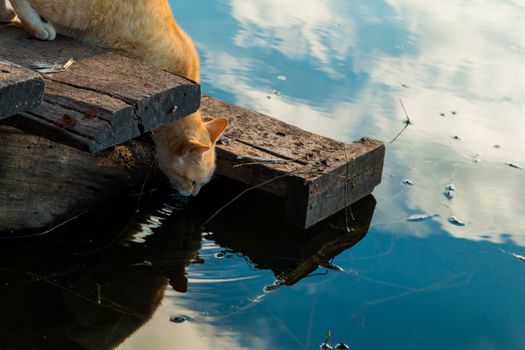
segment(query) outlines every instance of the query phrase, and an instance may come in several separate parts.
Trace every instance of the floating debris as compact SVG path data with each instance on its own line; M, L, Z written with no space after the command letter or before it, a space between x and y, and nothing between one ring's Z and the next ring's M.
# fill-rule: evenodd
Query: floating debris
M346 344L342 342L338 344L335 347L335 349L340 350L350 349L350 347Z
M452 114L450 115L454 115L454 116L458 114L456 113L458 112L454 111L449 112Z
M512 162L506 162L505 164L513 168L520 169L525 169L525 167L522 165L518 163Z
M452 183L447 184L445 186L445 190L454 191L456 191L456 186Z
M452 137L454 140L461 140L461 137L458 135L456 135Z
M60 64L53 64L46 62L39 61L31 64L31 68L35 69L38 72L42 74L54 73L66 71L68 69L75 63L75 60L72 58L62 65Z
M407 218L407 221L414 222L420 222L429 220L440 215L436 214L415 214L417 215L412 215Z
M320 345L320 349L325 350L329 349L333 349L333 347L329 344L331 336L331 332L332 331L328 330L325 341Z
M525 262L525 256L520 255L515 253L511 253L512 256L519 260L523 262Z
M179 316L170 316L169 321L170 319L170 322L176 323L178 324L186 322L188 319L188 317L181 315L177 315Z
M441 117L445 117L446 116L445 113L440 113L440 114Z
M461 220L456 217L450 217L448 220L448 222L454 225L459 226L465 226L466 224Z
M149 261L145 261L141 264L146 267L150 267L153 266L153 263Z
M286 81L287 79L287 77L283 75L281 75L276 78L281 81Z
M402 87L407 89L411 88L409 86L405 84L401 84Z
M496 145L495 143L494 148L499 149L501 148L501 145L497 144Z
M410 186L414 185L414 181L413 181L409 179L403 179L402 182L402 184Z
M280 92L276 90L273 90L272 93L277 96L280 96Z
M443 193L443 194L448 200L452 200L455 196L455 191L449 190L445 190Z

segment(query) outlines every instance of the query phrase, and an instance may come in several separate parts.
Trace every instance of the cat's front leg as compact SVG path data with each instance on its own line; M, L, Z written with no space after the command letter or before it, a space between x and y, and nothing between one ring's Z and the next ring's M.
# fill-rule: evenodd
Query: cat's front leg
M0 23L8 23L12 21L16 16L16 15L15 11L11 8L7 6L7 0L0 0Z
M27 0L10 0L18 16L21 20L24 25L33 35L39 39L46 40L54 40L56 36L56 31L53 25L42 19L39 14L35 11Z

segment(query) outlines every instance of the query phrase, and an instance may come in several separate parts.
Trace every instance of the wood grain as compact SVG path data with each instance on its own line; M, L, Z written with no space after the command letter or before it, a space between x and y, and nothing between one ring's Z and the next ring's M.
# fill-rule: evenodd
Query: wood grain
M10 117L16 114L30 109L40 104L44 93L44 81L40 75L28 69L18 66L11 62L0 59L0 119ZM4 44L2 43L0 47Z
M201 104L202 115L209 118L223 116L229 119L230 125L225 134L228 140L227 144L219 144L217 154L218 160L217 173L221 175L274 194L285 199L287 219L303 228L307 228L330 216L371 193L381 181L385 151L383 142L367 138L348 144L308 132L268 116L232 105L209 97L203 97ZM256 163L237 159L240 157L257 157L283 160L281 164Z
M199 108L200 96L200 86L196 83L146 64L100 48L90 46L70 38L59 36L53 41L41 41L33 39L21 29L10 26L0 26L0 58L6 59L26 68L32 68L36 62L63 65L71 58L76 61L69 69L59 72L42 74L46 84L43 105L26 113L21 114L9 122L21 129L73 147L92 152L97 152L134 138L146 132L195 112Z

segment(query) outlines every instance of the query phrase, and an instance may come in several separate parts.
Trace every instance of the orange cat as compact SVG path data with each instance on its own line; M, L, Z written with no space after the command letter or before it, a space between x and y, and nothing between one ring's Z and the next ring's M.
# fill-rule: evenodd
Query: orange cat
M198 54L191 39L175 22L167 0L11 0L11 4L25 27L36 37L43 40L54 40L57 32L74 37L101 47L117 50L123 54L146 62L172 73L180 75L197 82L200 82L200 66ZM227 126L227 119L219 118L204 123L199 112L155 130L153 134L157 151L159 167L168 177L173 187L183 195L197 195L201 187L211 179L215 166L215 142ZM0 0L0 21L9 21L13 19L14 14L6 5L5 0Z

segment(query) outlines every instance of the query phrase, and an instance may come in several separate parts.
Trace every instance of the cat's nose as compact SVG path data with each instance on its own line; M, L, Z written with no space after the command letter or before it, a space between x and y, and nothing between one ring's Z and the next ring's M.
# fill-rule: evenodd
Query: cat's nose
M200 186L196 186L193 191L191 195L195 197L196 196L197 196L200 191L201 187Z

